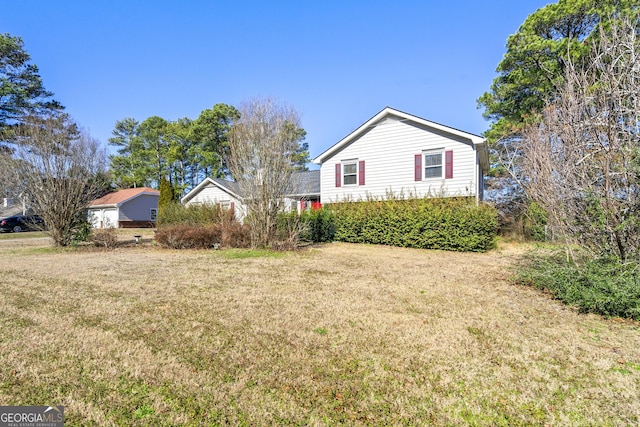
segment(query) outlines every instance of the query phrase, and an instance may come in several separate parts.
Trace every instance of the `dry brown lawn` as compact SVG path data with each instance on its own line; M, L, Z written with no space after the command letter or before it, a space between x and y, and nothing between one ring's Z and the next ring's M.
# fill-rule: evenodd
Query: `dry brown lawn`
M640 423L640 329L637 323L580 314L534 289L509 284L510 268L524 248L510 245L483 255L331 243L287 255L244 251L170 251L153 247L149 234L141 246L129 244L114 250L53 250L45 239L0 239L0 405L65 405L66 425L253 425L636 425Z

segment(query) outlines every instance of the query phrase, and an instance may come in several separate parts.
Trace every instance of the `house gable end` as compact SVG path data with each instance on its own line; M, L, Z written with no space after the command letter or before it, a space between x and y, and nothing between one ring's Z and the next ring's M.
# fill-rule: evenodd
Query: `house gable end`
M186 195L181 199L181 204L186 204L192 199L196 196L204 189L210 186L216 187L218 189L228 194L235 199L242 200L242 199L237 193L232 190L228 186L221 183L219 179L214 179L207 177L199 184L195 187Z
M454 139L472 145L482 145L486 144L485 139L479 136L417 117L389 107L386 107L381 111L341 140L313 160L314 163L321 164L336 156L344 149L363 137L374 128L395 123L400 121L440 135L449 139Z
M158 209L159 196L155 194L140 193L136 198L131 198L119 206L118 213L118 221L152 221L151 212L152 209Z
M418 117L387 108L314 160L321 165L321 202L328 203L344 200L356 201L371 198L384 198L392 194L400 197L447 196L477 196L482 191L479 181L485 168L482 159L482 150L487 145L482 137L424 120Z
M117 203L116 206L120 207L125 204L141 196L154 196L158 198L159 198L159 192L141 192Z

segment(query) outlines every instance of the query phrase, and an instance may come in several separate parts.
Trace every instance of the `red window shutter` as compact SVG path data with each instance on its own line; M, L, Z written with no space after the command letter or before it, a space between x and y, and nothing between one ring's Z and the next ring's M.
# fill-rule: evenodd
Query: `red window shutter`
M451 150L447 150L449 151L445 151L445 179L449 179L453 178L453 151Z
M365 185L365 161L359 161L359 185Z
M235 208L234 203L232 200L230 203L230 212L233 216L235 213Z
M339 163L335 165L335 186L337 187L341 187L341 164Z
M416 154L415 157L414 177L415 181L422 181L422 154Z

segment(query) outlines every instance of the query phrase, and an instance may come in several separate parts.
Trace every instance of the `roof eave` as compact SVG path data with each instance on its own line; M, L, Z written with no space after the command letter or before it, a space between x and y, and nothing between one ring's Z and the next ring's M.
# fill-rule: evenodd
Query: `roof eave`
M334 154L341 150L343 146L348 144L349 142L357 137L388 112L389 108L390 107L386 107L368 120L363 124L354 130L342 139L317 157L312 160L313 163L318 164L322 164L325 160L329 158Z
M101 204L99 205L90 205L86 208L90 209L94 209L111 208L117 208L119 207L118 204Z
M406 120L412 121L437 130L458 136L471 141L474 147L487 142L483 137L466 132L412 115L390 107L386 107L337 143L312 160L314 164L323 164L327 159L338 153L344 147L354 140L367 130L373 125L387 115L393 115Z
M203 188L209 183L213 185L232 196L239 200L242 200L242 197L241 197L233 191L226 187L221 185L211 178L207 177L199 184L195 187L186 195L180 200L181 204L185 204L199 192Z
M288 194L283 197L285 197L289 198L296 197L318 196L322 195L321 194L320 192L306 192L304 193Z
M488 172L490 167L489 156L489 152L488 147L485 140L483 144L478 144L478 148L479 162L483 173L487 173Z
M201 188L205 187L208 183L210 183L214 184L213 180L209 177L206 177L204 180L190 191L183 197L180 199L181 204L185 204L199 192Z

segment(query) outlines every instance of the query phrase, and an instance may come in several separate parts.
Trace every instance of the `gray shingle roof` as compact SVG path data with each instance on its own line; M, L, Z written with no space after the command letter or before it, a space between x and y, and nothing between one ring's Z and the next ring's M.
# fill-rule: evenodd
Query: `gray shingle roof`
M292 195L298 196L309 195L320 195L320 170L313 170L311 171L305 171L295 172L292 174L292 178L294 186L294 192Z
M222 187L231 192L237 195L240 195L240 189L238 183L231 181L219 178L209 178L213 181Z
M311 171L303 171L293 172L291 177L293 186L292 193L287 196L297 196L299 197L320 195L320 170L313 170ZM239 196L242 196L240 186L236 182L218 178L209 178L221 187Z

